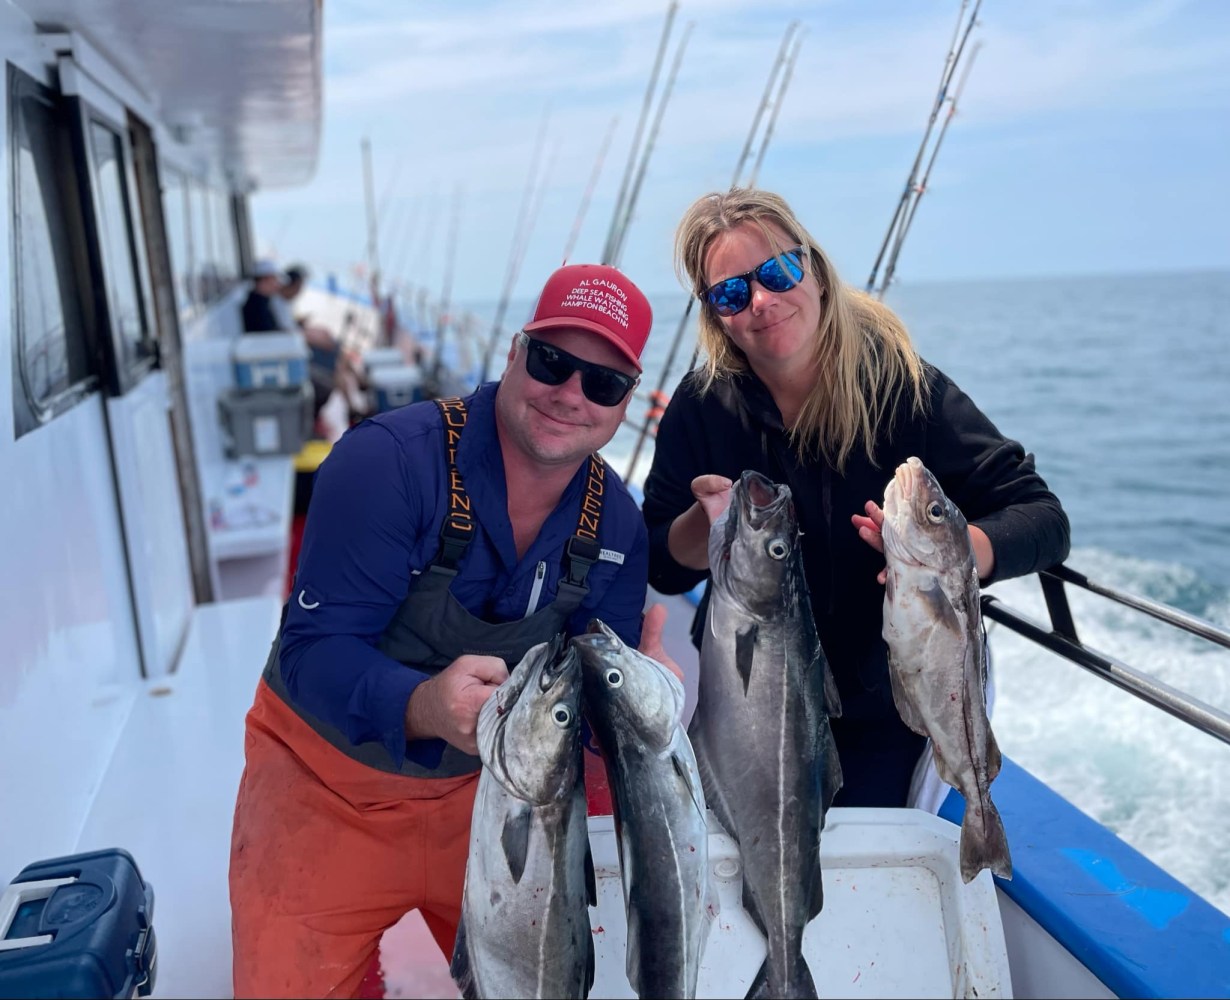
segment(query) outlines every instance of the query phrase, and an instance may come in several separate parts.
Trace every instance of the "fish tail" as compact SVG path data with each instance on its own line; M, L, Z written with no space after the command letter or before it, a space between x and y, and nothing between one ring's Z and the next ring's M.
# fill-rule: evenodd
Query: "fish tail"
M999 812L988 797L979 805L972 798L967 798L960 839L960 864L963 881L968 883L984 868L1005 879L1012 879L1012 863L1005 830Z
M786 982L778 983L770 981L768 956L762 964L746 995L747 1000L767 1000L767 998L802 998L812 1000L817 997L816 987L804 954L799 949L796 953L788 971L789 975Z

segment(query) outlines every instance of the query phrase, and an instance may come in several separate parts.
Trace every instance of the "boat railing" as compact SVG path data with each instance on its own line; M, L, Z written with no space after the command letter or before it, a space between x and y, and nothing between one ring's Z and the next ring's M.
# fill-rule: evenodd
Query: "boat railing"
M1088 671L1223 742L1230 743L1230 715L1158 679L1082 642L1078 635L1068 598L1067 586L1074 586L1140 612L1169 625L1226 648L1230 648L1230 632L1198 617L1160 603L1096 582L1062 563L1038 574L1050 621L1049 628L1034 621L1005 604L994 595L984 594L981 599L983 615L1045 648L1083 667Z

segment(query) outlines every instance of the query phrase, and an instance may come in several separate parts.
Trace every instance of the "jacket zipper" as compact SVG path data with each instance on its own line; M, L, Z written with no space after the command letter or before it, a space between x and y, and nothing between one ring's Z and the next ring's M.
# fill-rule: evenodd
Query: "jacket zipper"
M523 617L527 618L534 614L537 608L543 586L546 570L546 565L545 561L540 561L537 565L535 573L535 578L531 591L527 608Z

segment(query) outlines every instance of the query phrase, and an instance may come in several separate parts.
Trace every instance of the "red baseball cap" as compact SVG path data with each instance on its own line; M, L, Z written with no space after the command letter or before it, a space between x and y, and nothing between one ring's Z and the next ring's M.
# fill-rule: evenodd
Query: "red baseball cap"
M577 264L560 267L548 279L540 296L533 319L523 329L528 333L558 328L579 329L596 334L613 345L641 372L640 358L652 325L652 310L646 297L627 276L611 266L593 264Z

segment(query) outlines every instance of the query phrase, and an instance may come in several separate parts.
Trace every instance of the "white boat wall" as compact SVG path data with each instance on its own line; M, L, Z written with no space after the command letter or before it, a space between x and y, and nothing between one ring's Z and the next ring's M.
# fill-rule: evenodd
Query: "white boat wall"
M231 355L253 252L246 200L257 190L305 181L315 168L321 129L321 8L318 0L249 0L241 4L152 0L0 0L4 90L0 104L0 166L8 208L0 219L0 274L11 297L0 323L0 565L9 584L0 603L0 889L33 862L107 848L127 849L152 887L159 956L155 996L230 996L231 943L226 881L231 815L243 759L243 719L277 624L285 587L294 483L293 457L227 458L217 399L232 384ZM961 798L949 794L937 818L919 811L836 810L826 839L826 907L806 938L825 995L1103 997L1230 996L1230 919L1019 767L1008 761L994 788L1013 851L1015 878L1005 883L985 873L967 887L951 876ZM725 914L701 972L703 995L721 995L741 979L764 946L738 905L736 858L721 833L712 834ZM622 911L610 891L592 917L600 961L593 996L629 996L621 965ZM1072 641L1055 595L1051 621L1032 637L1096 670L1120 674ZM672 650L696 678L687 632L693 604L671 597ZM1187 709L1164 692L1149 700L1230 740L1225 713ZM856 919L863 965L826 960L847 921ZM354 311L374 329L373 309L312 288L317 315ZM612 863L610 818L595 816L590 827L596 856ZM0 904L0 971L15 948ZM1042 581L1053 595L1081 582L1061 570ZM386 935L386 980L397 963L401 938ZM991 601L986 614L1005 622L1013 613Z

